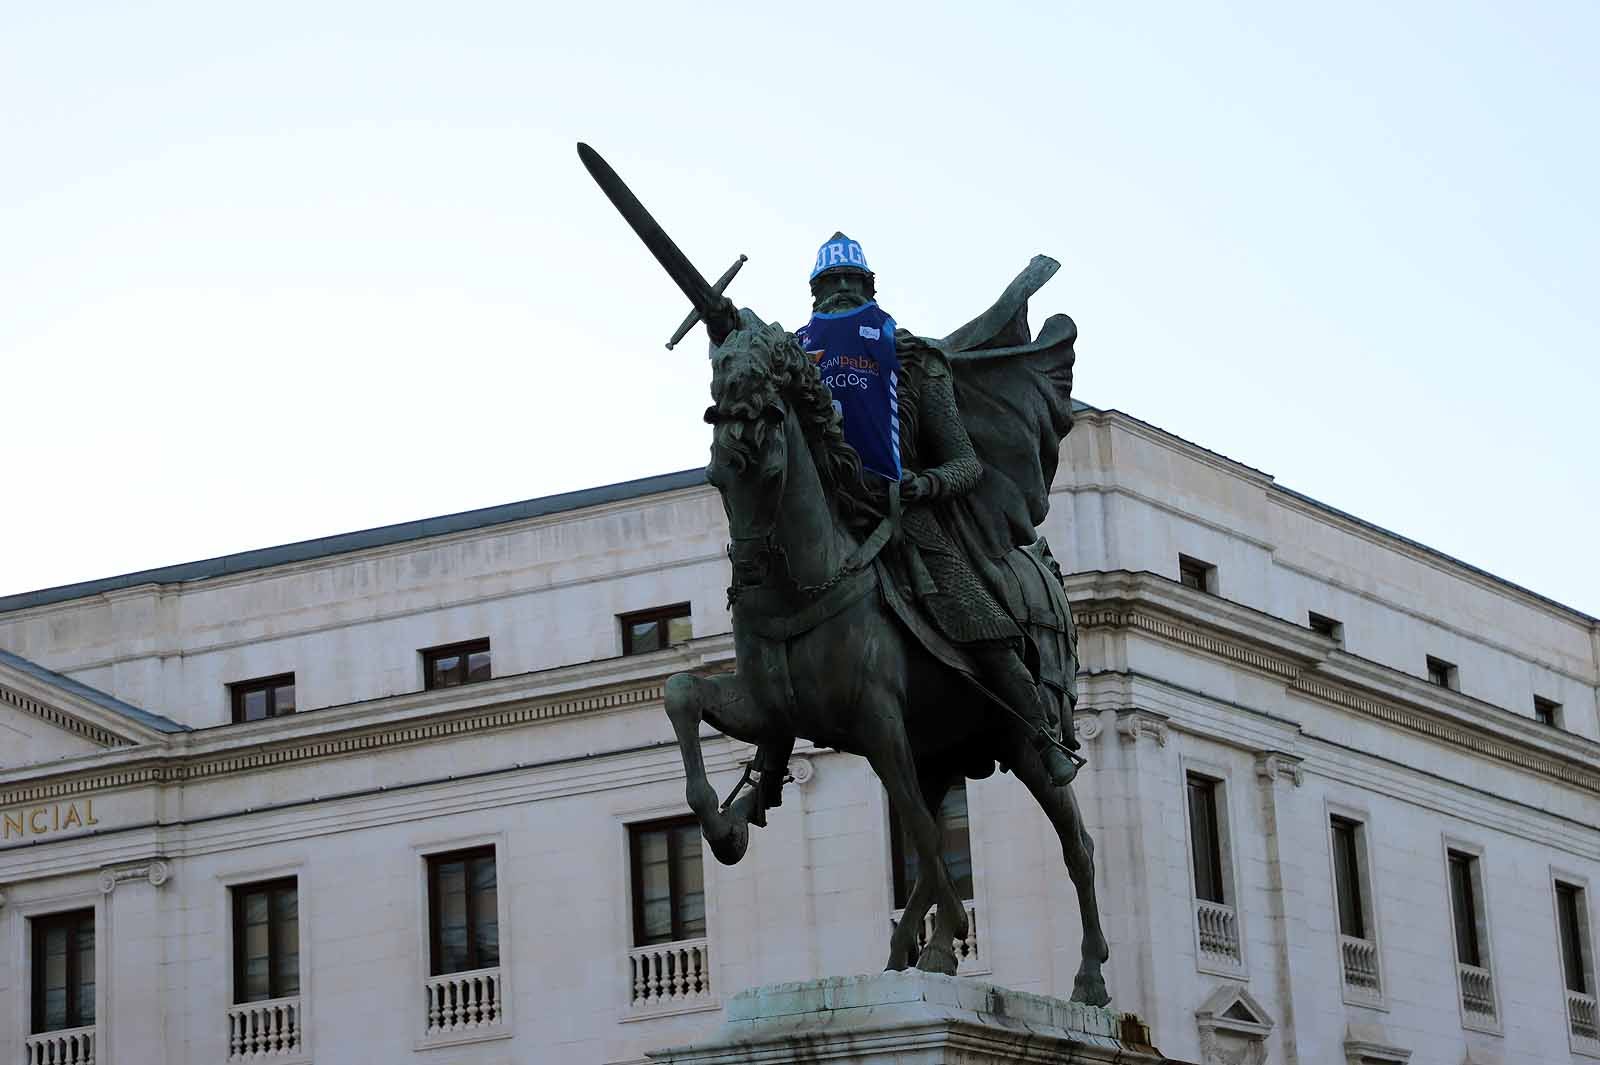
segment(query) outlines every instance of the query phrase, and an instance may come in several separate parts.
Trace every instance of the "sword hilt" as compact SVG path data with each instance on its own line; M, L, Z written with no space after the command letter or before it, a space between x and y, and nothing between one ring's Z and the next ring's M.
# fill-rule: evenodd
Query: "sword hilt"
M693 309L686 317L665 345L667 350L672 350L702 318L701 310ZM728 285L738 273L749 257L741 253L738 258L718 279L711 287L716 294L722 294Z

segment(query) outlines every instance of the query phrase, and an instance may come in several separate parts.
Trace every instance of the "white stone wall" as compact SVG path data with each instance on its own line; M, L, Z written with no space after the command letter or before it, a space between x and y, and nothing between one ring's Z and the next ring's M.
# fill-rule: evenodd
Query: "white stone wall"
M728 662L723 520L716 494L702 488L166 588L146 587L0 615L0 646L201 731L110 750L16 713L0 720L12 740L0 763L0 807L94 799L95 831L51 834L0 851L0 1062L21 1061L28 1014L27 919L80 904L98 907L101 1061L207 1063L225 1060L229 885L289 873L300 877L302 995L311 1061L637 1061L645 1048L693 1040L716 1024L715 1006L640 1018L628 1006L629 913L626 823L684 811L678 756L658 698L665 674ZM1046 534L1065 569L1082 630L1080 725L1091 764L1075 787L1094 836L1115 1006L1143 1014L1168 1055L1200 1061L1207 1055L1195 1011L1238 992L1260 1008L1270 1062L1343 1062L1350 1034L1409 1049L1412 1063L1583 1061L1569 1049L1551 890L1552 870L1583 881L1600 890L1600 673L1595 622L1280 491L1269 478L1113 412L1086 415L1069 441ZM886 802L861 760L803 749L812 769L735 868L708 863L708 935L717 995L754 984L878 969L886 955L891 895ZM1011 988L1066 996L1078 963L1078 907L1050 826L1010 776L969 783L980 967ZM436 1048L421 1034L426 918L422 867L428 849L488 842L497 847L508 1037ZM1183 781L1190 768L1222 778L1243 966L1227 975L1198 956ZM1345 1001L1327 832L1331 811L1364 821L1385 997L1379 1009ZM1464 1028L1457 994L1444 856L1446 841L1480 849L1500 1032ZM621 659L618 613L688 600L696 638L690 647ZM418 648L483 636L492 639L495 681L423 693ZM301 714L227 728L226 683L293 670ZM1216 597L1175 584L1180 552L1218 566ZM707 746L718 787L732 787L744 748L716 739ZM1425 683L1428 654L1460 667L1460 693ZM1534 693L1564 704L1564 732L1531 721ZM1344 623L1342 649L1305 629L1307 609Z

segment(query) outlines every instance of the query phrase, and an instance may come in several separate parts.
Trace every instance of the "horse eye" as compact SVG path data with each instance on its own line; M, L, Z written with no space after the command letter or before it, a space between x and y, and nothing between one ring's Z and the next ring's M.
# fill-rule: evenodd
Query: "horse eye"
M785 420L785 413L781 408L774 406L767 406L762 413L762 417L767 423L775 425L780 424Z

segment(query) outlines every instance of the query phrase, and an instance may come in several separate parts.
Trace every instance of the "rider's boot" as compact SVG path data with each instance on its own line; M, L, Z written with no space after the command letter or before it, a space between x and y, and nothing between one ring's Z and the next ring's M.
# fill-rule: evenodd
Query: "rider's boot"
M1033 680L1022 660L1008 646L997 644L977 655L985 673L984 680L995 688L995 694L1002 698L1032 726L1029 744L1039 756L1053 785L1060 787L1069 784L1078 773L1078 766L1054 740L1050 730L1048 718Z

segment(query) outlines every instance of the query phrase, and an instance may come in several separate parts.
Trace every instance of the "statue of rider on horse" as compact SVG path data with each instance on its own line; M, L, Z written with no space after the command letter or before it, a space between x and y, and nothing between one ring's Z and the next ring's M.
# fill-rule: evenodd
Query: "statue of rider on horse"
M1076 328L1066 315L1051 316L1034 338L1027 322L1027 299L1058 269L1054 260L1037 256L984 315L938 341L903 331L875 302L875 280L860 245L838 233L823 245L811 274L814 317L794 334L737 309L721 292L744 258L713 286L705 281L596 152L578 146L590 173L696 308L673 342L700 318L712 339L712 458L706 475L722 496L729 523L735 672L670 677L664 701L684 758L688 801L716 858L730 864L743 858L750 832L780 800L787 762L797 738L868 758L918 854L920 875L891 941L887 966L955 973L954 940L966 934L966 912L941 859L936 810L953 781L1006 769L1022 780L1055 826L1079 901L1084 941L1073 997L1099 1006L1108 1001L1101 968L1109 954L1094 898L1093 849L1070 785L1081 763L1071 731L1077 644L1058 568L1036 529L1046 514L1060 443L1072 423L1070 390ZM697 729L701 720L758 749L743 781L721 802L706 776ZM917 931L934 907L934 932L919 950Z

